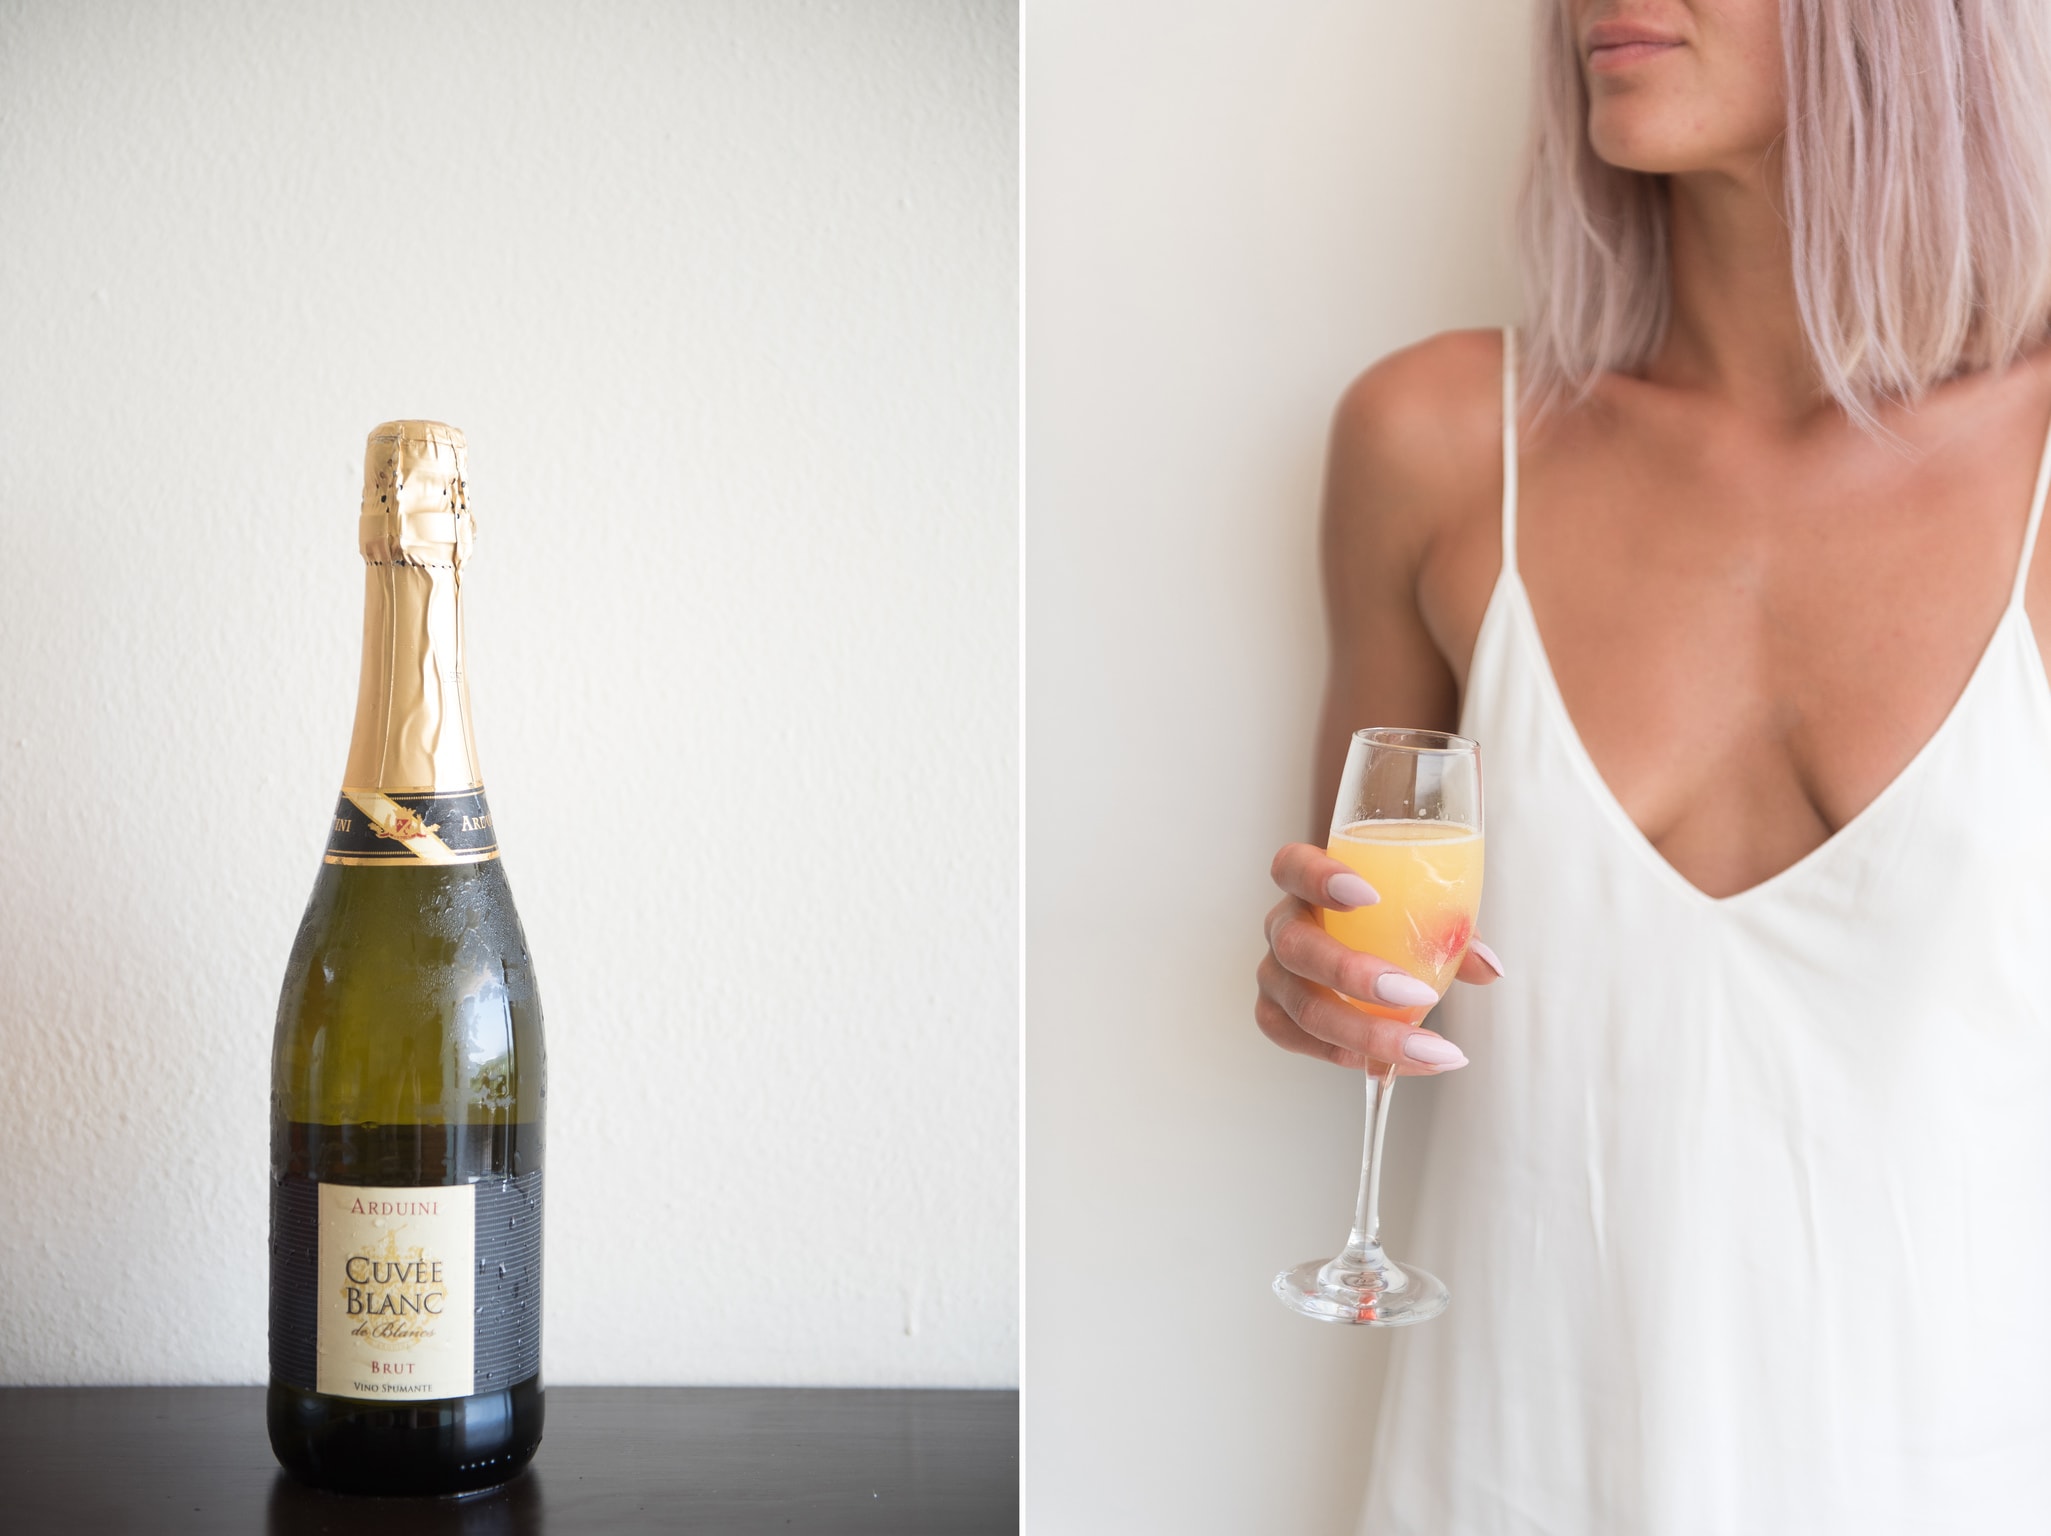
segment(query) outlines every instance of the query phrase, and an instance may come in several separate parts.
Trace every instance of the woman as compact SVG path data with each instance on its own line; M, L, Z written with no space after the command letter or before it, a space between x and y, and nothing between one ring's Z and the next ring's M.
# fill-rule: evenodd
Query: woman
M1531 299L1520 364L1496 333L1446 334L1377 364L1346 393L1333 432L1323 541L1332 648L1315 805L1326 815L1353 726L1456 726L1482 743L1490 820L1484 926L1509 968L1476 944L1447 1003L1443 1034L1361 1014L1337 994L1403 1003L1415 980L1330 941L1315 909L1371 899L1314 845L1281 850L1256 1017L1277 1045L1343 1065L1439 1076L1419 1219L1398 1248L1450 1282L1451 1310L1396 1337L1363 1528L1379 1535L2034 1531L2051 1512L2051 1125L2039 1088L2051 1078L2051 764L2051 568L2035 554L2051 441L2051 6L2015 0L1548 0L1540 30L1537 132L1521 222Z

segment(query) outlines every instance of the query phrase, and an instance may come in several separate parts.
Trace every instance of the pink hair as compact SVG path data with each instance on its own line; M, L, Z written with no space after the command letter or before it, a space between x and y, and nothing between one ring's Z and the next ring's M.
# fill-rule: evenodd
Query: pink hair
M1913 400L1943 378L2008 362L2051 328L2051 4L2044 0L1782 0L1788 119L1784 143L1786 204L1801 322L1825 389L1857 419L1869 422L1878 399ZM1517 220L1527 289L1527 397L1542 404L1584 394L1602 371L1642 369L1664 334L1670 309L1663 179L1610 166L1595 155L1586 133L1589 107L1575 34L1564 0L1539 0L1532 137Z

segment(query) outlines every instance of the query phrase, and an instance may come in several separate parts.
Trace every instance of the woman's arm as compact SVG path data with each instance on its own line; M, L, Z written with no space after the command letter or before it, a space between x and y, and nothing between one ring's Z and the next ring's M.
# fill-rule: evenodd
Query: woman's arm
M1320 534L1330 656L1314 768L1312 842L1286 845L1275 857L1271 875L1285 895L1266 917L1269 952L1260 965L1256 1019L1266 1036L1285 1049L1355 1068L1394 1063L1402 1073L1427 1073L1465 1064L1464 1054L1429 1030L1362 1012L1338 994L1423 1012L1436 997L1429 984L1381 960L1348 949L1324 933L1317 908L1361 906L1370 894L1359 878L1322 850L1351 731L1370 724L1454 730L1458 713L1457 679L1428 625L1419 585L1438 544L1501 478L1495 458L1499 348L1487 334L1441 336L1386 359L1353 383L1334 412ZM1460 980L1486 983L1501 974L1492 952L1477 940L1460 969Z
M1352 731L1368 725L1456 730L1459 702L1456 681L1424 621L1418 584L1434 539L1451 520L1452 507L1472 469L1444 462L1455 445L1444 421L1431 419L1430 406L1458 390L1457 360L1435 357L1433 349L1465 337L1445 337L1387 358L1356 380L1340 399L1331 427L1320 530L1321 570L1328 639L1327 681L1318 729L1313 787L1311 839L1322 845Z

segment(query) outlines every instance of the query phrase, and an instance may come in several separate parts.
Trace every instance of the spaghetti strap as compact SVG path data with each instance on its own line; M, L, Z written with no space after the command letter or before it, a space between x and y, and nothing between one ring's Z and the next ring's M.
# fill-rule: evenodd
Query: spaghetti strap
M1504 571L1515 574L1517 570L1517 540L1518 460L1516 434L1517 406L1516 370L1516 330L1505 326L1502 333L1503 357L1502 384L1503 450L1502 547L1502 564ZM2037 507L2042 510L2044 483L2041 473L2038 484ZM2051 466L2051 442L2047 442L2046 466ZM2035 520L2033 515L2030 534L2034 538Z
M2046 501L2047 486L2051 486L2051 428L2047 428L2047 433L2039 464L2021 553L2015 575L2010 603L2011 608L2022 605Z

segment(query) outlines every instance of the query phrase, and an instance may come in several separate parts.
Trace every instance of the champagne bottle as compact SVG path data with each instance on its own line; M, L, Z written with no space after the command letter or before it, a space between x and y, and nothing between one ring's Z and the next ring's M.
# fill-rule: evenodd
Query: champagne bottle
M367 444L359 540L366 567L364 646L355 725L325 855L289 959L277 1016L273 1059L269 1434L278 1461L299 1480L340 1491L383 1494L460 1492L501 1483L524 1467L541 1439L540 1262L544 1066L542 1018L526 945L502 866L475 752L463 652L462 571L475 534L465 488L463 434L438 422L400 421L376 427Z

